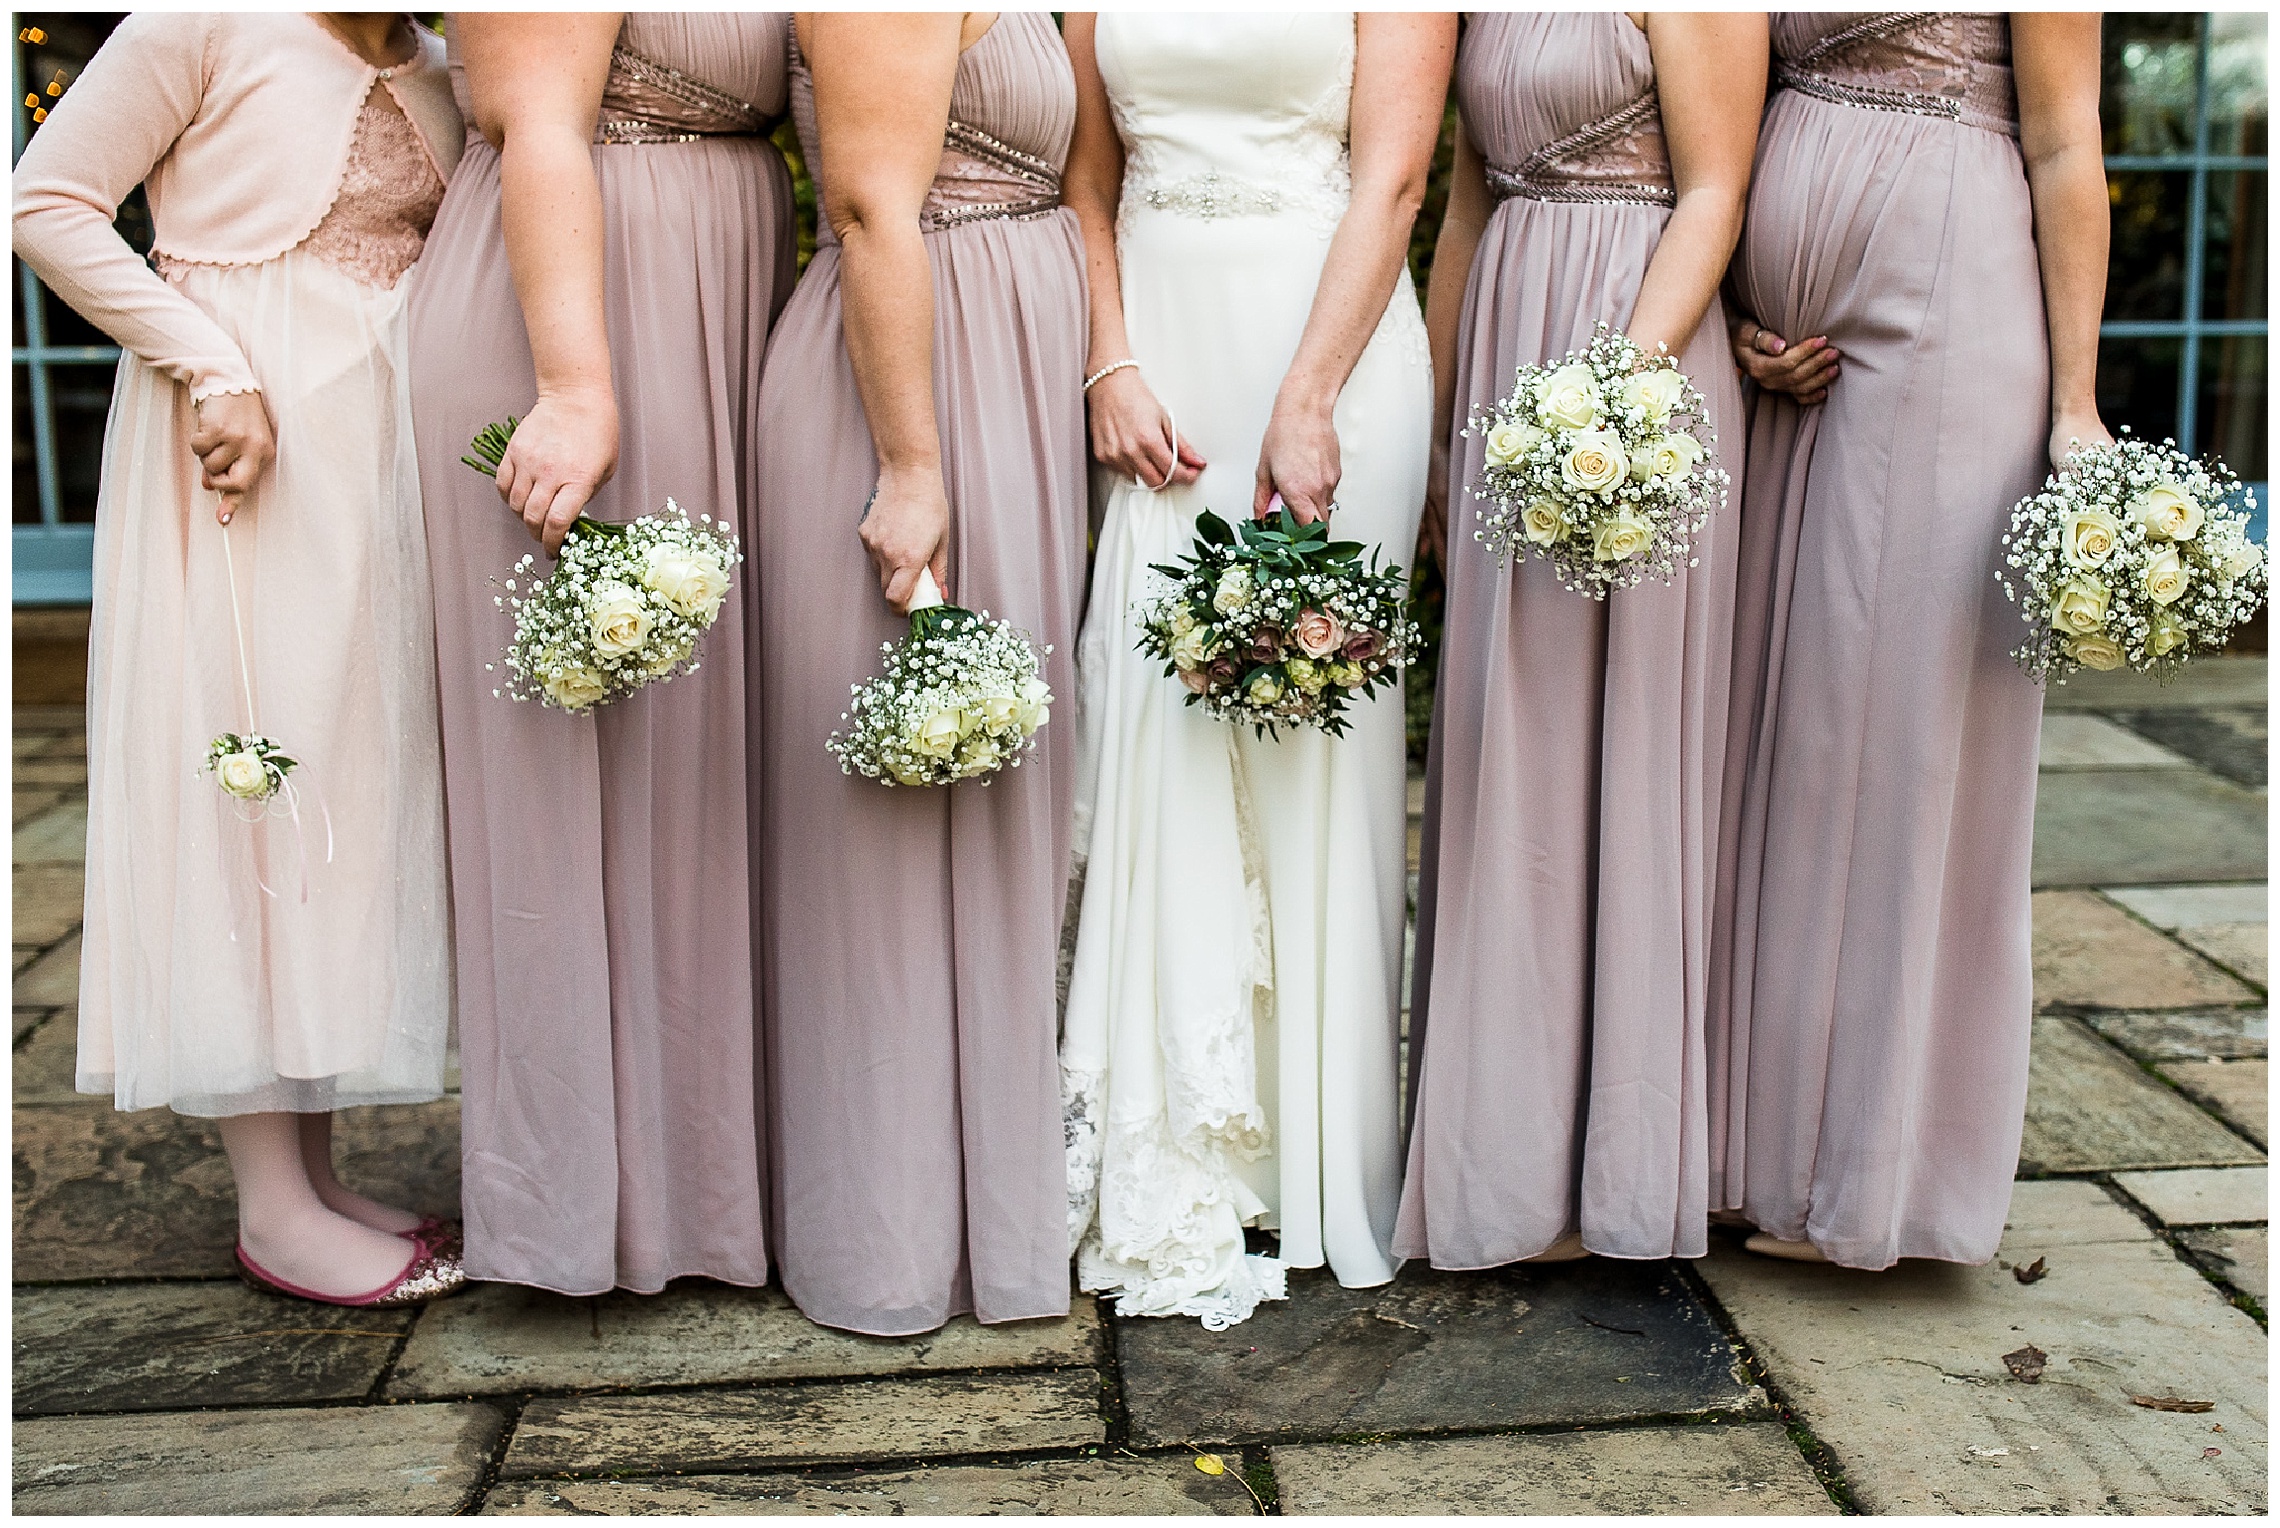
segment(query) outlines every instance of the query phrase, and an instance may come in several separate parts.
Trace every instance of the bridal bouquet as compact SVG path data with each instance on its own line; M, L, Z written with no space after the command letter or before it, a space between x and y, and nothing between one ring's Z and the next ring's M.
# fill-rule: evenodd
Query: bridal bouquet
M1689 561L1691 539L1725 498L1728 475L1715 465L1701 466L1715 442L1702 396L1665 353L1652 354L1602 322L1589 346L1547 366L1520 367L1512 394L1474 416L1466 433L1484 437L1486 465L1472 493L1484 503L1477 538L1505 557L1516 556L1525 546L1550 563L1564 586L1597 599L1656 575L1668 584Z
M496 605L513 613L515 630L504 659L511 676L495 694L552 705L576 716L697 667L695 648L724 605L732 570L744 557L730 527L701 515L694 523L668 498L665 514L615 524L580 516L564 539L553 572L537 578L535 553L517 562ZM486 427L463 462L494 476L517 421Z
M1283 726L1314 726L1333 736L1343 735L1348 700L1392 681L1421 641L1418 628L1406 616L1407 579L1399 568L1362 562L1363 543L1330 541L1327 520L1301 526L1286 507L1275 519L1245 523L1238 531L1207 510L1198 516L1193 556L1177 564L1153 565L1171 587L1140 607L1140 652L1166 661L1166 672L1188 688L1187 703L1267 737Z
M2035 682L2062 681L2080 669L2113 670L2124 666L2166 677L2197 652L2220 651L2235 628L2253 616L2266 596L2267 572L2262 551L2247 535L2253 500L2221 461L2195 462L2166 441L2157 446L2125 433L2114 445L2081 449L2041 491L2016 505L2004 543L2011 574L1997 570L2007 596L2020 604L2034 634L2012 655Z
M883 645L884 673L854 687L845 732L835 731L825 743L846 773L862 775L888 785L930 786L987 778L1003 767L1016 767L1048 717L1053 694L1040 676L1041 654L1025 634L1007 622L943 602L930 572L921 572L907 639Z

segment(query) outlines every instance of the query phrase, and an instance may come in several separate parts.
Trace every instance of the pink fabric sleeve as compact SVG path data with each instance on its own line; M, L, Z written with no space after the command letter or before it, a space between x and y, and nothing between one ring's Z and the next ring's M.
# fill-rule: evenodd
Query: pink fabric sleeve
M195 116L205 93L210 15L139 12L123 22L57 104L29 143L13 175L13 248L64 301L141 359L189 387L193 403L220 393L260 391L243 350L213 319L155 274L112 226L119 204L169 151Z

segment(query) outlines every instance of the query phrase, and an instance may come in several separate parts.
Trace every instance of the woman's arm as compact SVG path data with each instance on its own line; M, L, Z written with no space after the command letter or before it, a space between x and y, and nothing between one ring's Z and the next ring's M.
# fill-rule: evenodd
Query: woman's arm
M1739 236L1763 103L1769 44L1768 21L1763 13L1650 13L1647 29L1677 202L1648 265L1627 333L1648 351L1663 345L1675 359L1693 337L1721 283Z
M1276 493L1303 523L1326 515L1342 473L1331 413L1350 373L1386 311L1396 280L1404 278L1408 238L1421 205L1443 114L1457 37L1456 17L1448 13L1364 13L1358 16L1349 141L1353 195L1332 239L1299 347L1280 387L1262 444L1256 476L1253 515L1262 516Z
M1455 427L1456 354L1463 301L1477 248L1494 207L1487 186L1483 161L1459 119L1447 207L1436 241L1428 285L1425 319L1432 359L1434 402L1430 462L1420 534L1420 549L1445 570L1449 440Z
M2020 143L2030 190L2050 349L2052 424L2049 449L2054 466L2062 466L2073 440L2092 446L2112 440L2098 414L2095 393L2099 325L2107 276L2111 216L2103 163L2099 114L2101 21L2098 12L2096 13L2012 13L2013 62L2020 120Z
M274 434L251 365L238 344L205 312L161 278L120 238L113 223L119 205L169 151L201 107L209 64L211 16L145 11L129 17L96 54L27 145L13 175L13 247L63 300L140 359L187 388L197 416L190 447L201 464L203 485L222 496L216 517L225 525L274 456Z
M796 18L813 77L820 157L829 168L824 213L840 243L845 340L879 463L879 483L859 533L877 568L883 593L897 612L907 611L921 571L930 569L946 596L949 517L933 391L933 278L920 224L924 199L939 165L957 67L970 16L954 13L809 13Z
M502 219L508 259L530 342L538 396L517 429L496 478L501 495L550 552L555 551L587 503L616 470L619 436L604 304L603 215L591 144L621 13L459 13L455 18L476 127L500 152Z
M1077 114L1063 186L1064 200L1077 217L1086 253L1090 311L1087 377L1116 362L1133 358L1123 316L1116 230L1124 163L1095 49L1096 14L1069 13L1063 29L1077 83ZM1101 464L1153 487L1194 481L1207 464L1184 440L1176 447L1167 427L1165 411L1136 365L1103 376L1086 394L1092 453Z

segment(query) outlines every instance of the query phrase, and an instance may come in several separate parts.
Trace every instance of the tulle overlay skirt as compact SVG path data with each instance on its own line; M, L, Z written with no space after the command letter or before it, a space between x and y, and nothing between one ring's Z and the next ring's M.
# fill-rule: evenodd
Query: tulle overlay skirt
M428 572L406 389L404 308L418 271L388 291L367 286L305 252L254 265L178 267L176 286L232 334L251 361L277 433L277 459L225 533L189 445L195 421L187 390L131 355L120 362L98 500L89 685L89 827L77 1086L134 1110L163 1104L204 1117L424 1100L439 1096L452 1006ZM251 820L198 767L218 732L270 734L293 759L297 812Z

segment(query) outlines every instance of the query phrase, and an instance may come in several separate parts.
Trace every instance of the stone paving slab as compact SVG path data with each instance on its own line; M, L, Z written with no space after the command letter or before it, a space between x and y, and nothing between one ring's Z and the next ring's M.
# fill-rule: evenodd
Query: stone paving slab
M1104 1441L1103 1381L1090 1369L1010 1376L872 1380L727 1391L537 1399L527 1404L501 1470L506 1479L558 1474L653 1474L755 1469L770 1466L987 1454L1078 1447Z
M31 788L13 788L12 793L12 828L20 829L64 800L65 792L57 787L35 787Z
M1723 1244L1698 1266L1734 1322L1784 1387L1798 1414L1839 1460L1855 1499L1870 1513L2261 1513L2267 1505L2267 1359L2264 1332L2094 1183L2050 1182L2017 1185L2002 1254L2005 1265L2046 1260L2047 1276L2023 1285L2001 1263L1975 1268L1919 1261L1875 1273L1759 1258ZM2033 1385L2013 1379L2002 1358L2030 1344L2048 1354L2045 1378ZM2215 1410L2197 1415L2140 1409L2129 1398L2140 1395L2213 1400Z
M57 1010L45 1007L30 1007L12 1009L12 1044L19 1044L40 1025L57 1014Z
M2249 981L2261 986L2269 986L2269 928L2266 922L2230 924L2212 924L2178 930L2176 937L2213 961Z
M13 785L44 786L66 789L85 786L87 782L87 769L84 756L61 757L44 756L17 760L12 765L11 776Z
M1216 1334L1183 1319L1131 1318L1112 1322L1135 1445L1331 1439L1358 1434L1492 1427L1738 1410L1763 1404L1762 1392L1739 1373L1731 1346L1670 1265L1593 1259L1577 1264L1453 1274L1410 1266L1392 1286L1344 1290L1324 1271L1292 1272L1288 1301L1263 1304L1246 1323Z
M2201 770L2089 769L2044 773L2037 789L2033 882L2037 888L2100 885L2264 881L2267 875L2266 804L2261 793Z
M2268 919L2269 889L2266 882L2156 887L2106 887L2103 893L2156 927L2171 931L2215 924L2262 923Z
M2188 768L2193 761L2108 718L2093 713L2051 712L2042 717L2038 764L2042 770L2085 768Z
M12 860L16 866L44 865L78 865L84 863L86 834L86 804L83 798L61 800L57 805L13 829Z
M13 1510L18 1514L451 1514L467 1505L505 1418L490 1405L465 1404L174 1413L25 1420L14 1423Z
M80 935L73 934L17 974L13 980L13 1005L20 1007L45 1007L77 1004L81 942Z
M2268 1044L2268 1009L2220 1008L2204 1010L2140 1012L2091 1011L2082 1017L2095 1031L2143 1061L2265 1058Z
M46 865L22 867L13 873L13 941L15 945L45 947L59 941L79 925L83 912L83 874L78 866Z
M1067 1515L1112 1516L1255 1515L1255 1501L1232 1470L1215 1477L1194 1469L1191 1454L1172 1458L1121 1458L864 1472L829 1477L775 1474L691 1476L654 1480L508 1481L493 1489L482 1515Z
M2022 1175L2253 1163L2264 1160L2261 1152L2157 1080L2074 1018L2045 1016L2035 1020L2027 1106L2019 1170Z
M407 1310L353 1310L261 1294L237 1282L18 1287L13 1294L13 1410L18 1414L144 1411L241 1404L288 1405L359 1398L368 1394L413 1318Z
M2071 890L2037 892L2032 900L2034 1001L2038 1011L2055 1007L2151 1010L2251 1003L2259 998L2255 990L2091 891Z
M2114 1183L2167 1226L2195 1226L2267 1221L2268 1173L2264 1166L2169 1171L2116 1173Z
M2267 1226L2194 1228L2178 1232L2177 1239L2208 1269L2262 1305L2269 1304L2268 1285L2269 1234Z
M161 1108L123 1115L99 1106L23 1107L14 1111L13 1274L19 1283L121 1277L223 1277L234 1271L235 1201L233 1184L212 1122L179 1117ZM449 1098L432 1104L341 1110L336 1123L336 1162L347 1184L421 1213L457 1213L459 1167L458 1102Z
M620 1292L593 1299L571 1298L513 1285L487 1284L429 1309L390 1377L388 1393L400 1397L451 1396L520 1391L730 1383L919 1371L1093 1365L1102 1359L1104 1344L1097 1308L1090 1296L1075 1299L1069 1318L985 1326L963 1316L934 1333L899 1340L859 1336L812 1324L777 1289L745 1290L691 1279L654 1296Z
M2158 1069L2192 1098L2261 1145L2268 1145L2268 1061L2261 1059L2166 1062Z
M2267 783L2269 741L2266 709L2262 705L2198 710L2159 709L2121 712L2119 718L2135 731L2191 758L2194 762L2244 786L2263 788Z
M1766 1422L1405 1441L1378 1444L1278 1446L1269 1451L1283 1515L1837 1515L1837 1509L1779 1423Z
M2084 672L2046 689L2045 712L2072 710L2120 711L2230 707L2260 708L2267 703L2267 659L2259 654L2198 658L2183 667L2165 683L2155 677L2124 670L2103 673Z
M68 1104L84 1102L96 1107L107 1106L109 1099L99 1095L82 1095L75 1091L77 1048L77 1010L58 1009L50 1021L40 1025L12 1055L12 1091L15 1104Z

